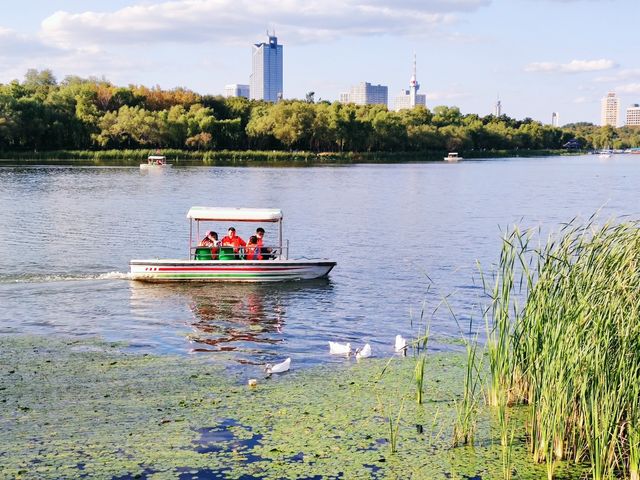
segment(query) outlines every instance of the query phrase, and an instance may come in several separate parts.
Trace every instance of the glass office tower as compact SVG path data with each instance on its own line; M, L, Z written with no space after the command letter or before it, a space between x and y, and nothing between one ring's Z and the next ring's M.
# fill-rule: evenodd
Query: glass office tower
M278 44L276 35L268 35L269 42L257 44L253 45L253 64L252 73L250 77L250 99L263 100L275 102L283 98L283 46Z

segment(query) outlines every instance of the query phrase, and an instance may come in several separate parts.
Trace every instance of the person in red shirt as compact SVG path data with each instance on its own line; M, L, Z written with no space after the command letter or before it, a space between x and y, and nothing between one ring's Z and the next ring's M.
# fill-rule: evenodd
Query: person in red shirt
M272 250L268 247L264 247L263 240L265 231L262 227L258 227L256 230L257 244L258 248L257 249L257 259L261 260L268 259L272 258Z
M234 253L237 259L240 255L240 247L246 247L246 242L242 238L236 235L236 231L234 227L229 227L227 236L222 239L221 244L223 246L234 246Z
M260 260L263 258L260 254L260 250L258 247L258 240L257 236L253 235L249 237L245 250L245 258L248 260Z
M215 260L218 259L218 244L219 246L218 236L217 232L212 231L208 231L206 235L203 240L199 242L198 247L211 247L211 259Z

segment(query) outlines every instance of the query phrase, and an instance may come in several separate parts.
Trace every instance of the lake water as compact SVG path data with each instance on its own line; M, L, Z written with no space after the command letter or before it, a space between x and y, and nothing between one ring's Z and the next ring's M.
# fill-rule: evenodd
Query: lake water
M460 335L484 329L480 313L485 302L475 261L488 273L499 256L501 232L513 224L551 231L578 215L585 219L600 209L600 219L624 216L640 218L640 155L618 155L605 160L592 156L489 160L422 164L331 166L303 168L178 168L146 174L137 168L99 167L2 167L0 175L0 334L68 335L129 342L134 350L157 353L209 355L213 361L234 365L259 364L291 357L296 367L343 360L328 356L327 340L350 342L355 348L369 341L378 357L392 354L394 335L416 336L423 302L437 349L455 348ZM338 263L327 280L273 285L156 285L128 281L128 261L133 258L185 258L189 233L186 212L193 205L282 208L286 238L290 240L291 256L330 258ZM246 239L256 225L236 224L239 234ZM445 295L458 321L446 307L435 309ZM217 232L224 233L228 225L218 225Z

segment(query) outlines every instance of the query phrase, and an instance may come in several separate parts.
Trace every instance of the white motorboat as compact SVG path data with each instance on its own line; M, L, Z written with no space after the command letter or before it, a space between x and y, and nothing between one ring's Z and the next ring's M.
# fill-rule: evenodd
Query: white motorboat
M172 164L166 163L166 157L162 155L149 155L146 164L140 164L140 169L143 170L171 168Z
M457 152L449 152L447 156L445 157L444 158L445 161L452 162L456 162L463 159L463 157L460 157Z
M336 262L325 259L290 259L288 241L283 241L282 211L278 209L245 208L193 207L186 213L190 221L189 248L189 256L185 259L135 259L130 261L130 275L133 280L152 282L275 282L295 280L307 280L325 277L335 267ZM267 254L260 260L244 258L244 249L231 246L202 247L196 245L200 236L200 226L201 222L225 222L224 227L230 222L275 223L278 230L278 244L262 247Z

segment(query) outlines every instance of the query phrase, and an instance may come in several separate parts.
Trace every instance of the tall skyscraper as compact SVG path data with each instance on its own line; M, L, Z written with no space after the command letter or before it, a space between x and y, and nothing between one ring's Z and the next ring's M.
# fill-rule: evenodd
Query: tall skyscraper
M272 102L276 102L283 98L283 46L278 44L277 36L268 34L268 43L253 44L253 60L252 73L250 77L250 98L256 100L264 100Z
M626 109L626 125L629 126L640 127L640 104L634 104Z
M380 104L387 105L388 99L388 87L383 85L373 85L367 82L362 82L357 85L351 87L349 93L340 93L340 103L352 103L360 105L375 104Z
M502 109L501 102L498 98L495 104L494 109L494 113L495 117L500 117L502 114Z
M554 127L559 127L559 113L557 112L552 112L551 125Z
M618 127L619 109L619 100L614 92L609 92L606 97L603 98L601 102L601 125L604 126L609 125L614 127Z
M225 91L224 96L228 98L231 97L241 97L250 98L250 89L249 85L239 84L231 84L229 85L225 85Z
M402 90L400 95L394 98L394 110L398 111L404 109L411 109L418 105L426 106L426 95L418 93L420 86L417 80L416 67L416 58L414 54L413 69L409 84L409 90Z

